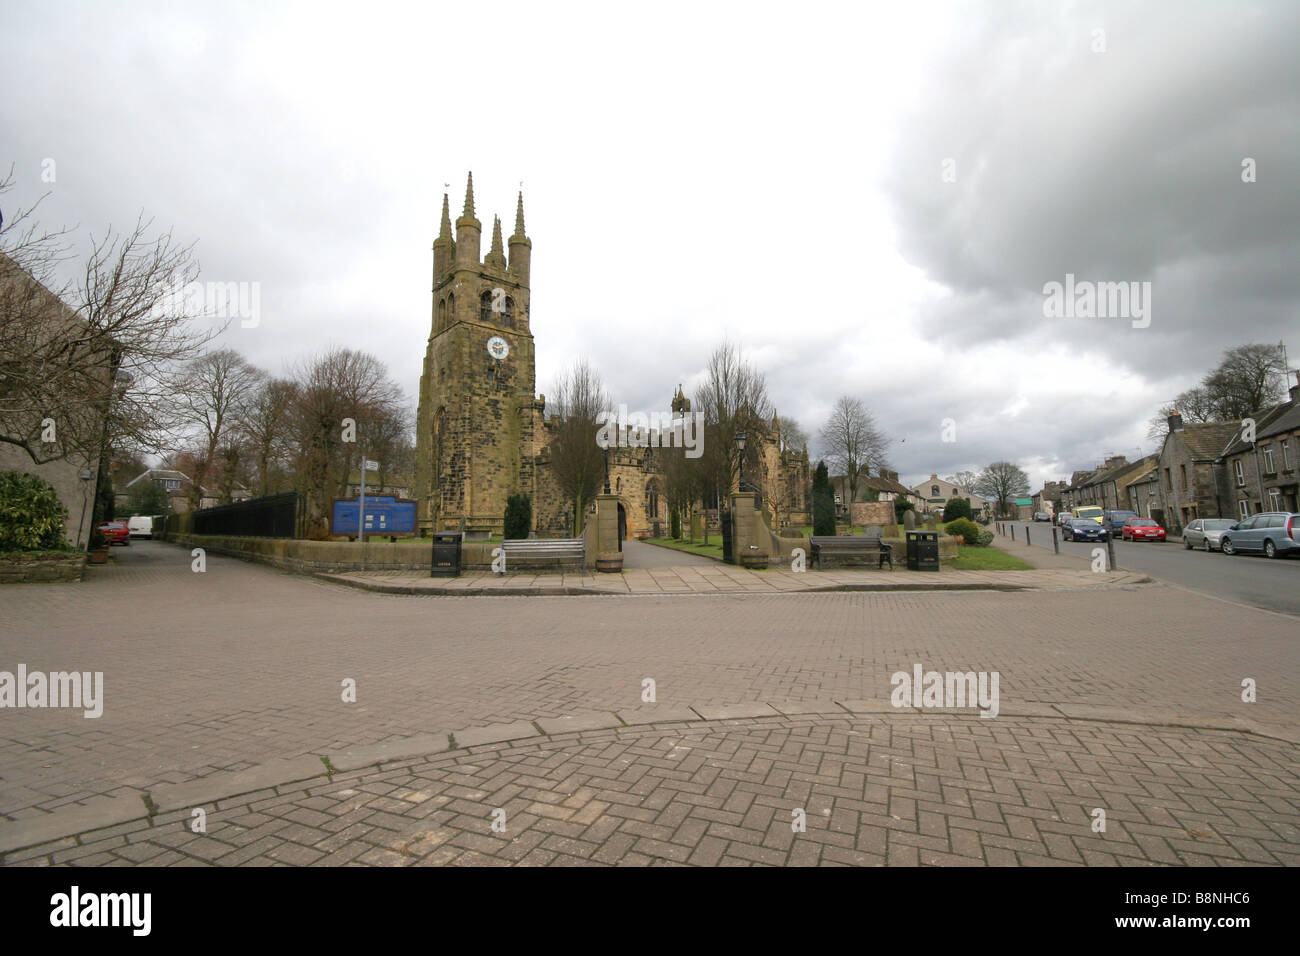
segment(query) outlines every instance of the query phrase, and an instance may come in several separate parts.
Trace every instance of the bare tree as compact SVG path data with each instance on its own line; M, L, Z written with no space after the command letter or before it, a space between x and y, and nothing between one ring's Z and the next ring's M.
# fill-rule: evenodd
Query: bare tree
M1000 461L989 465L979 476L972 489L978 494L996 503L998 515L1009 514L1009 504L1013 498L1028 495L1030 488L1028 475L1019 466L1007 461Z
M1201 423L1214 421L1216 414L1214 399L1210 391L1203 386L1197 386L1180 393L1172 402L1164 404L1148 423L1147 440L1156 444L1162 443L1168 431L1168 417L1177 412L1185 423Z
M7 218L0 230L0 440L23 449L35 464L72 456L94 458L107 443L157 453L169 445L174 421L170 399L175 363L193 358L220 329L196 329L192 320L201 316L180 291L198 276L190 246L179 247L169 234L148 238L153 223L141 218L129 232L118 234L110 228L100 239L91 239L91 250L76 281L54 284L58 264L66 257L65 232L44 232L34 223L32 207ZM54 421L57 441L46 441L46 419ZM12 188L11 175L0 183L0 195Z
M562 495L573 507L575 536L582 534L586 508L602 486L606 476L606 451L597 442L599 423L611 408L611 399L598 372L582 358L557 378L554 394L555 425L549 447L551 469Z
M978 474L968 470L964 470L959 472L944 479L946 481L957 486L963 491L968 493L974 490L974 487L979 478Z
M806 449L809 441L809 436L796 419L782 416L779 420L781 439L781 452L800 452Z
M380 421L398 412L402 405L401 388L391 380L383 363L368 353L337 347L302 364L297 371L297 401L290 417L290 430L294 444L296 481L307 500L312 533L320 534L327 506L332 499L345 494L350 471L359 468L363 452L369 453L368 443Z
M878 472L887 464L885 454L887 440L882 430L860 399L843 396L837 400L827 421L820 434L823 453L832 466L846 476L850 503L856 501L859 479L870 475L873 468Z
M1219 365L1207 375L1202 384L1210 394L1216 420L1231 421L1256 415L1285 396L1288 371L1284 344L1273 345L1257 344L1242 345L1227 351Z
M701 460L714 496L731 487L732 477L739 475L743 454L737 447L737 436L741 433L756 438L765 431L773 416L773 408L767 394L765 378L755 367L743 360L735 344L724 341L710 356L706 369L706 379L696 396L694 408L704 413L705 445ZM750 458L756 453L757 443L746 443Z
M208 481L217 461L218 447L224 442L227 446L225 456L227 461L237 460L240 454L239 443L231 433L237 431L239 423L262 383L264 374L246 361L239 353L231 349L221 349L207 354L190 363L183 375L177 376L177 386L173 397L180 426L199 435L202 456L199 461L199 473L192 476L194 480L190 493L190 508L197 507L201 486Z
M293 408L298 399L297 385L293 381L285 379L271 379L262 382L239 413L238 427L246 442L261 497L272 493L272 472L285 473L283 465L290 448L289 424ZM275 490L280 490L277 482Z

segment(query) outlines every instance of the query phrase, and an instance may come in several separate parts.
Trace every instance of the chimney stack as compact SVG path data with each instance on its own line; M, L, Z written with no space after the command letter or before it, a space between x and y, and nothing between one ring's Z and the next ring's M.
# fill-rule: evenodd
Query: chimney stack
M1168 428L1170 432L1178 432L1183 430L1183 423L1181 415L1175 410L1167 419Z

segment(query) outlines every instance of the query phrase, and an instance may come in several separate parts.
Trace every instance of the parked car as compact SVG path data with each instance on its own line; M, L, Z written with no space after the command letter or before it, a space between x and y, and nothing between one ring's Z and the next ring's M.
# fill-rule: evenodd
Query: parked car
M1152 519L1146 518L1131 518L1123 525L1121 531L1122 540L1136 542L1141 540L1166 541L1166 529Z
M1071 517L1063 524L1062 531L1063 536L1067 541L1088 540L1107 541L1110 535L1100 521L1090 517Z
M114 520L103 523L97 527L101 534L108 540L109 544L119 543L128 547L130 543L130 534L127 522Z
M1092 518L1100 522L1104 519L1104 510L1098 506L1080 506L1072 509L1072 516L1078 518Z
M1223 532L1231 527L1235 523L1230 519L1195 519L1184 530L1183 536L1185 549L1199 548L1205 551L1220 550L1220 537Z
M1062 528L1072 516L1070 512L1063 511L1057 514L1056 519L1056 524Z
M1050 514L1043 512L1036 512L1033 517L1033 522L1050 522L1051 518Z
M153 535L153 526L154 524L152 516L133 516L128 519L128 529L130 537L140 537L152 539Z
M1103 518L1103 523L1111 534L1121 532L1124 525L1128 520L1141 517L1138 513L1130 510L1113 510L1111 511L1106 511Z
M1300 514L1281 512L1264 512L1250 517L1239 523L1235 523L1220 535L1221 552L1229 555L1246 552L1259 552L1271 558L1300 553Z

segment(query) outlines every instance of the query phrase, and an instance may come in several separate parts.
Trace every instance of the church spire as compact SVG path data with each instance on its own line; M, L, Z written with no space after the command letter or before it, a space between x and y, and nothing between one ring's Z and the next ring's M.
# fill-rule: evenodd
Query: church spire
M451 230L451 225L449 213L449 198L446 192L444 192L440 230L438 237L439 240L446 240L450 241L452 239Z
M464 211L456 222L456 260L458 267L471 267L479 264L481 226L474 213L472 170L468 176Z
M515 230L511 238L512 241L526 237L525 230L523 200L522 199L522 189L518 194Z
M474 205L473 190L472 171L470 171L468 177L465 203L463 213L463 217L472 219L475 215Z
M499 216L494 216L494 225L490 250L484 261L503 269L507 266L502 241L501 222Z
M515 230L513 235L509 239L509 268L523 285L528 286L530 279L531 240L525 235L522 184L518 194Z

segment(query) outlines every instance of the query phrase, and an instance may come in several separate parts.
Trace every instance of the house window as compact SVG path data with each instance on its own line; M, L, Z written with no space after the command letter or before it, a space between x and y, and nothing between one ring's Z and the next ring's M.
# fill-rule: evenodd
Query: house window
M1188 483L1186 466L1180 463L1180 486L1181 490L1186 491L1188 488Z
M1272 488L1269 493L1270 495L1270 510L1275 511L1281 511L1282 509L1280 499L1280 490L1277 488Z
M1290 452L1290 445L1289 441L1281 441L1282 463L1283 469L1288 471L1292 469L1292 464Z
M1234 461L1234 468L1237 486L1241 487L1245 485L1245 480L1242 460L1239 458Z
M1173 490L1172 477L1172 473L1170 468L1164 468L1165 482L1165 486L1166 490L1171 491Z
M1247 500L1241 499L1238 503L1239 518L1244 521L1249 515L1249 504Z
M1275 473L1273 455L1273 447L1271 444L1263 447L1263 451L1264 469L1266 474L1270 474Z
M938 485L933 485L931 489L931 495L935 497L940 496L940 489Z

